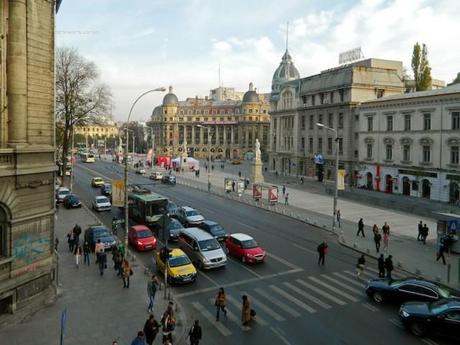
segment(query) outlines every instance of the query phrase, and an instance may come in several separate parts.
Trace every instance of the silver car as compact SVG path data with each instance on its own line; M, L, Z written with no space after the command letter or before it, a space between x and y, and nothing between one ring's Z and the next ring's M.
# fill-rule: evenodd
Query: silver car
M178 208L176 212L176 218L186 227L196 226L201 224L204 220L204 217L198 213L195 209L192 208L187 206L183 206L183 207Z
M96 211L111 211L111 204L109 199L105 196L96 196L94 200L93 199L92 208Z

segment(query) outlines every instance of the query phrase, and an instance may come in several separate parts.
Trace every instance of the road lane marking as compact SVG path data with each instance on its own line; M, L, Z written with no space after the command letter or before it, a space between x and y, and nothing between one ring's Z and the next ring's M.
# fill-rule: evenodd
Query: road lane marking
M356 278L354 279L348 277L340 273L336 272L333 273L333 274L338 277L351 283L358 287L363 288L365 287L365 284L356 280Z
M318 288L313 286L306 282L300 279L297 279L296 282L298 282L300 284L322 296L327 298L332 301L340 305L346 305L347 303L340 299Z
M237 263L239 263L239 267L244 269L260 279L263 277L263 276L254 271L248 267L244 264L243 264L239 261L229 256L227 256L227 260Z
M214 286L219 287L220 285L206 274L203 272L199 270L197 270L198 274L202 276L212 283Z
M249 326L243 326L240 319L233 313L227 308L226 307L227 314L226 312L227 317L221 310L220 315L221 313L220 319L221 321L215 321L217 324L217 322L221 322L222 320L223 319L225 324L225 319L226 317L233 322L235 322L240 329L244 331L247 331L251 329ZM215 305L215 300L214 298L210 298L209 300L211 305L217 308Z
M326 309L328 309L332 307L328 304L315 297L300 289L288 282L284 282L283 284L290 289L294 291L298 294L317 304Z
M295 244L291 244L295 247L301 250L311 253L315 255L317 255L319 254L315 251L299 245L294 243Z
M240 302L230 295L226 295L227 299L235 308L240 309L242 305L242 302ZM257 315L256 316L254 320L262 326L267 326L268 324L269 323L262 318Z
M423 339L419 339L426 344L431 345L439 345L438 343L428 338L421 338Z
M203 306L198 302L192 302L193 307L206 318L209 322L210 323L215 326L220 333L225 337L231 335L232 333L229 329L219 322L215 322L215 320L212 314Z
M270 288L274 291L288 300L292 302L296 305L307 311L311 313L316 313L316 310L307 304L303 302L302 301L286 292L274 285L270 285Z
M310 276L309 279L322 286L330 290L335 292L337 294L350 300L354 302L356 302L359 300L355 298L355 297L336 288L314 277Z
M343 272L355 278L356 280L356 272L352 272L348 270L346 270ZM369 277L367 278L373 279L377 278L376 277L372 275L365 272L362 272L362 275L365 275Z
M301 316L301 314L292 308L287 305L283 302L272 296L271 296L263 291L263 290L259 288L255 288L254 291L271 302L272 303L277 306L284 311L294 317L297 318Z
M200 209L201 210L203 210L210 213L217 214L221 214L217 212L206 207L201 206Z
M373 312L376 312L380 310L376 307L371 305L372 304L366 303L362 303L361 305L367 309Z
M253 226L243 223L239 221L236 221L236 223L240 224L240 225L248 228L253 230L257 230L258 229Z
M244 295L250 296L250 299L256 307L257 308L264 311L265 313L269 315L276 320L280 322L285 321L285 318L269 307L263 303L259 300L252 296L248 293L244 291L240 292Z
M272 327L269 328L273 331L272 332L276 334L285 345L291 345L291 344L276 328Z
M400 320L393 318L392 319L388 319L389 322L396 326L400 328L404 328Z
M291 268L292 269L299 269L300 267L282 258L277 256L272 253L267 253L266 255L271 258L282 263L283 264Z
M328 276L326 274L322 274L321 276L326 279L336 284L349 291L357 294L361 296L362 296L363 292L362 290L359 290L348 285L338 280Z

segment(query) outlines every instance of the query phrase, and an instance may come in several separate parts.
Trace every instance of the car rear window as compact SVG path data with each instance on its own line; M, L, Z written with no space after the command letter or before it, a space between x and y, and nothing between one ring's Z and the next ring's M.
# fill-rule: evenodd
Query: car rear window
M448 309L449 308L447 303L445 301L441 300L439 301L437 301L430 304L429 308L432 312L436 314L441 313Z
M149 230L141 230L143 231L138 231L137 233L137 237L140 238L145 238L150 237L152 236L152 232Z

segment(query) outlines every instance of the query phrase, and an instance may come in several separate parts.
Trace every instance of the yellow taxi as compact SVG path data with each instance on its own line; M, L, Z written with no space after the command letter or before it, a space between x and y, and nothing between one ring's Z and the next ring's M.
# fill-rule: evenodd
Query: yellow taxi
M167 278L169 284L184 284L191 283L195 281L197 276L197 272L194 266L186 254L180 249L176 248L177 249L170 249L170 252L167 267ZM165 265L164 262L164 247L162 250L158 251L155 255L156 266L158 271L164 274Z
M232 165L240 165L241 163L242 162L238 159L233 159L231 162Z
M91 181L92 188L93 187L102 187L105 183L103 179L104 178L98 177L93 177Z

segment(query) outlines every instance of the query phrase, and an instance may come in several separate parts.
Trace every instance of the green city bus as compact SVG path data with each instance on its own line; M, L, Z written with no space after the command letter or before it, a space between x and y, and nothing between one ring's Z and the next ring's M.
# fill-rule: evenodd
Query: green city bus
M129 217L138 224L142 224L148 226L151 230L157 231L163 228L164 222L167 222L167 211L168 199L161 195L155 193L145 194L138 194L131 192L128 195L129 202L128 207L129 213Z

